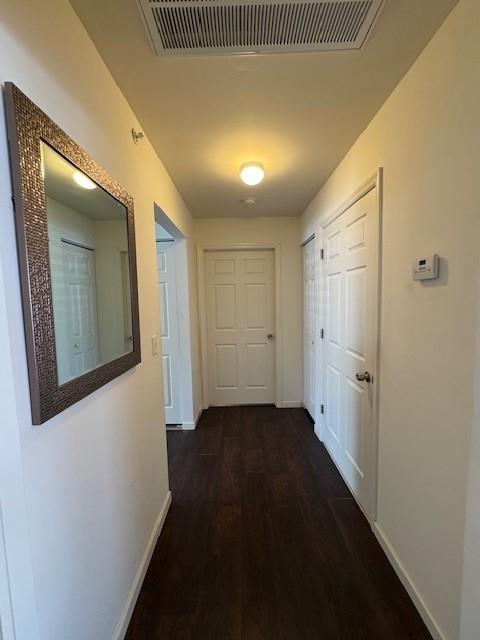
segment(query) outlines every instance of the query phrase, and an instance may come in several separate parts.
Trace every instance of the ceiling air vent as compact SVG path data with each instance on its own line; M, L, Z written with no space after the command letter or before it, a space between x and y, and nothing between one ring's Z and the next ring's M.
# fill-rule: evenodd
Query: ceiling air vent
M383 0L137 0L150 38L158 56L212 54L230 54L350 50L361 49L381 8Z

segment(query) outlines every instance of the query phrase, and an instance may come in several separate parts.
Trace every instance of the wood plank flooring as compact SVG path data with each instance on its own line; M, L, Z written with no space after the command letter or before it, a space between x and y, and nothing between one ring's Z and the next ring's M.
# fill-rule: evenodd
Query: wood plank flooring
M321 443L315 437L311 421L302 409L281 409L262 407L212 408L205 412L195 432L168 432L169 467L173 502L151 562L127 634L127 640L427 640L432 639L374 537L366 521Z

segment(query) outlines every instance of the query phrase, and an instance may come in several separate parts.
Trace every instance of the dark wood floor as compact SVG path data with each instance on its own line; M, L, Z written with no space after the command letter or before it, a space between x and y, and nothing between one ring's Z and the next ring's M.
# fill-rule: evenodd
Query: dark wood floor
M127 640L317 640L424 640L431 638L375 539L367 523L326 452L313 433L312 424L302 409L278 410L272 407L231 407L206 410L195 432L169 432L168 447L173 503L155 551L128 631Z

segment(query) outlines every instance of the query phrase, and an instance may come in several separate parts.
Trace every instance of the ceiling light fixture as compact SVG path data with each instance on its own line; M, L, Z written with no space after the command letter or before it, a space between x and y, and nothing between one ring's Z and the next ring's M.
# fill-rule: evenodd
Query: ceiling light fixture
M240 171L240 177L243 182L249 186L253 186L257 185L263 181L265 174L264 169L262 164L257 162L248 162L241 166Z
M80 186L85 189L92 190L96 188L96 184L89 178L83 173L77 170L73 174L73 178L76 183Z
M244 206L249 207L253 206L257 203L256 202L255 198L251 197L244 198L241 202Z

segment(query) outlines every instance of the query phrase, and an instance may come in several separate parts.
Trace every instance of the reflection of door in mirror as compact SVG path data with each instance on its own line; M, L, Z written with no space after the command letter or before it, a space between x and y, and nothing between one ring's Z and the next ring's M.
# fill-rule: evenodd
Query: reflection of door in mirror
M62 384L133 351L132 312L126 207L114 198L48 146L42 144L42 154L47 206L47 215L57 363L58 383Z
M130 281L129 264L128 253L125 251L121 251L122 280L123 284L124 318L125 348L127 352L132 349L133 343L133 334L131 308L131 294Z
M98 323L96 306L95 259L94 250L74 245L63 239L63 273L65 285L65 300L68 340L68 353L71 376L76 377L98 366Z

